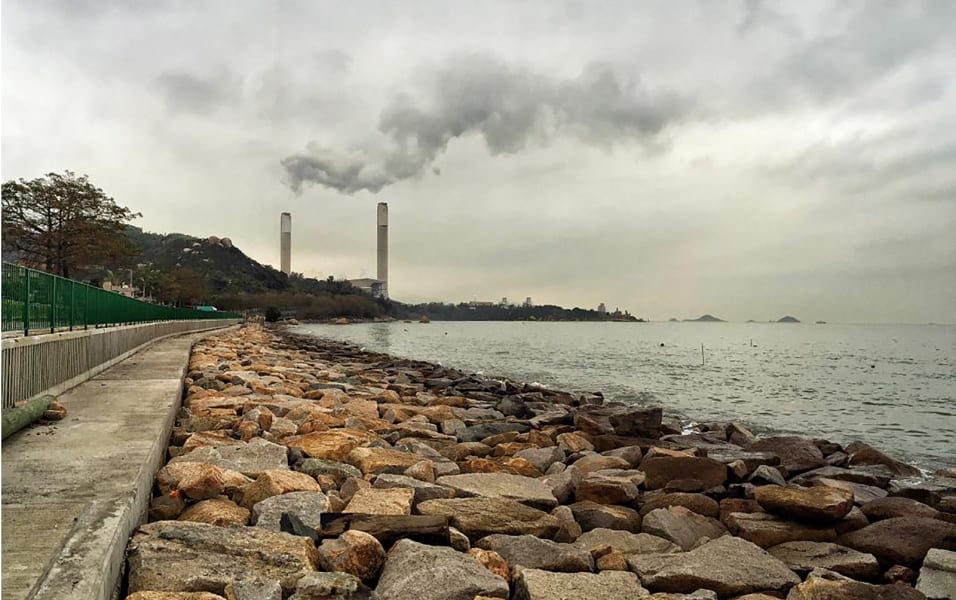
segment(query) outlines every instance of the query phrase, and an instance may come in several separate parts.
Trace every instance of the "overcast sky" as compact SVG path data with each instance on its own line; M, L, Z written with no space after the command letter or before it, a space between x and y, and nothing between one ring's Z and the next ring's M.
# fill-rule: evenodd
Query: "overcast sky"
M742 1L338 2L293 1L147 2L4 0L2 18L2 178L6 180L68 169L87 175L120 203L144 214L136 223L149 231L225 236L258 261L279 265L279 212L293 214L293 269L309 276L375 276L375 203L390 203L390 295L403 301L524 300L595 308L600 301L654 320L712 313L731 320L775 319L788 313L804 320L883 322L956 322L956 2Z

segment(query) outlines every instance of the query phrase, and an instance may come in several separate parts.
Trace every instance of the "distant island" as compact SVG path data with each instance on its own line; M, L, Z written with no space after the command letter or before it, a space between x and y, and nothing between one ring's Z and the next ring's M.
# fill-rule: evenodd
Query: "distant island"
M801 323L801 321L794 317L788 315L781 318L776 321L778 323Z
M724 320L709 314L705 314L695 319L685 319L684 322L725 322Z
M816 324L827 324L827 322L823 320L818 320L817 319Z

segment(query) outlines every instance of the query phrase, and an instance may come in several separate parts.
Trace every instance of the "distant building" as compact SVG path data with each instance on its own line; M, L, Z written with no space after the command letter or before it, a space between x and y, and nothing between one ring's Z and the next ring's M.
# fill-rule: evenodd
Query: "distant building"
M362 278L356 279L347 280L351 285L361 291L370 295L375 298L386 298L386 294L385 282L377 279L369 278Z
M606 306L605 303L602 302L598 304L597 312L601 314L606 314L607 312Z
M533 307L532 299L529 295L529 297L527 297L523 304L523 307L528 308Z
M508 298L506 297L502 297L500 304L500 306L505 307L509 306Z

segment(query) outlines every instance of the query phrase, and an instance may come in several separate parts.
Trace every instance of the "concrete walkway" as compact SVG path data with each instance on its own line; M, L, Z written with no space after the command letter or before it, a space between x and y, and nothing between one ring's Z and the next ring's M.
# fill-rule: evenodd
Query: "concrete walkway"
M146 515L154 473L164 462L165 450L180 402L181 387L190 349L197 340L223 331L219 330L163 339L57 398L68 410L67 418L52 425L28 427L2 442L2 591L3 600L39 599L110 599L124 566L125 545L132 531Z

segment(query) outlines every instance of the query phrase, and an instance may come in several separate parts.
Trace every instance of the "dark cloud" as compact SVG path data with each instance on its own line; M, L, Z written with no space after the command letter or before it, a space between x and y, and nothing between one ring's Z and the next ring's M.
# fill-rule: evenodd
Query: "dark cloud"
M557 134L571 135L589 144L609 145L621 142L634 142L652 145L663 130L688 114L692 102L676 93L647 86L638 77L607 64L591 64L575 79L560 79L509 65L487 55L457 56L428 77L429 85L421 99L407 94L396 97L380 115L379 131L387 137L389 149L376 153L361 151L343 153L313 145L307 152L291 155L281 160L293 191L313 183L348 193L364 190L376 193L389 184L420 175L445 150L451 140L470 134L480 134L492 155L518 153L530 143L544 143Z

